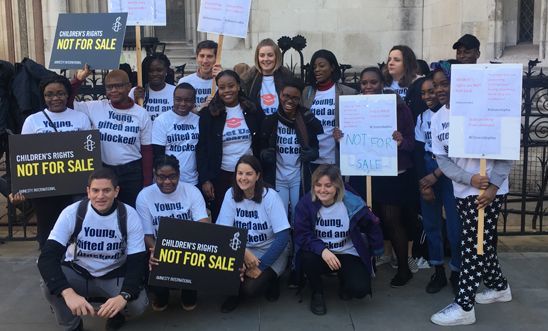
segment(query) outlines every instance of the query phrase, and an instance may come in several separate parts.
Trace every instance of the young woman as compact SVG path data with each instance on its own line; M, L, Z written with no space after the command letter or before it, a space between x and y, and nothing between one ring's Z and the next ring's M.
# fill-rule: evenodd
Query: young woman
M188 83L181 83L175 89L172 97L173 109L158 116L153 123L152 138L152 142L154 157L157 158L166 154L173 155L178 159L181 166L180 173L180 181L194 185L198 185L198 175L196 159L196 147L198 143L199 129L199 116L192 112L195 106L196 91L193 86Z
M451 271L450 280L455 293L458 286L458 282L460 266L460 237L461 227L460 220L457 214L452 183L441 171L432 152L432 133L431 128L433 115L442 107L435 94L432 77L417 79L421 84L421 90L422 98L428 108L417 117L415 130L416 150L418 154L416 158L416 165L421 195L421 201L422 221L428 244L429 261L430 265L435 267L435 271L426 287L426 293L438 293L447 283L444 266L444 245L442 209L445 209L447 235L451 248L451 260L449 264Z
M450 76L451 72L450 63L446 61L441 61L435 65L433 84L437 98L443 105L432 118L432 148L441 171L436 174L441 176L441 172L452 180L457 210L462 225L461 240L461 256L460 275L457 293L454 302L432 316L431 321L436 324L446 326L471 324L475 322L474 303L486 304L497 302L507 302L512 300L511 290L506 279L502 273L497 256L497 226L499 214L506 195L508 191L508 176L511 169L512 161L498 160L487 160L487 176L479 175L480 159L448 158L448 151L450 104ZM484 208L484 255L477 254L477 217L479 208ZM475 294L482 280L486 289L479 293ZM483 194L479 195L480 190L485 190Z
M336 122L338 118L338 100L340 95L350 95L358 93L355 90L339 83L341 76L339 64L334 54L328 50L322 49L315 52L310 61L313 70L309 70L307 79L310 85L306 86L303 92L303 106L309 109L321 123L323 128L323 134L318 134L319 146L319 158L312 162L314 170L320 164L336 164L338 156L336 149L336 142L333 138L333 132L336 126Z
M31 115L26 118L22 128L21 134L31 134L74 131L91 130L91 125L90 120L85 115L67 107L67 103L71 90L71 85L68 79L62 76L57 75L41 80L40 90L45 102L46 109ZM61 211L70 204L74 202L73 195L63 195L65 196L48 197L32 199L32 203L35 209L37 221L37 240L41 249L45 243ZM9 194L10 201L15 204L21 203L25 200L25 196L21 193Z
M157 116L163 113L172 110L173 106L173 95L175 87L174 85L166 83L166 79L171 62L164 53L154 53L144 58L142 63L143 79L143 83L144 87L133 87L129 93L129 97L135 101L144 100L142 105L146 110L153 122Z
M371 253L382 254L383 247L382 232L380 228L378 218L370 212L362 199L345 187L339 169L333 165L320 165L312 175L312 189L299 202L296 209L295 228L295 239L299 252L300 263L310 283L312 294L310 305L311 310L314 314L321 315L327 313L323 293L322 274L337 272L340 280L339 293L340 299L349 300L353 298L362 298L371 293L372 258Z
M412 277L410 264L415 262L408 252L408 241L414 233L416 218L408 210L413 210L412 205L418 196L414 191L414 185L413 181L415 177L412 173L414 144L414 129L410 111L401 98L397 96L397 129L391 137L397 142L398 162L398 176L376 176L372 178L373 211L380 217L384 233L391 242L398 261L398 272L391 282L391 287L399 287L405 285ZM384 83L381 71L376 67L369 67L364 69L360 75L360 82L362 93L366 95L387 92L383 88ZM336 140L341 139L343 133L338 129L333 133Z
M303 85L299 80L293 78L284 84L280 97L280 106L278 111L264 119L261 131L261 156L264 172L264 180L275 187L281 197L287 214L289 203L291 207L291 224L295 214L295 207L302 195L309 190L311 173L309 163L318 157L318 142L317 135L323 132L321 124L310 111L300 105L302 95Z
M246 267L245 276L240 288L239 296L230 297L222 304L221 311L226 313L235 309L244 296L255 296L266 292L266 296L269 301L276 301L279 296L279 288L278 279L285 269L287 262L287 246L290 236L289 224L280 198L274 189L266 188L262 178L263 174L259 160L250 155L245 155L238 160L232 186L226 193L218 219L216 224L239 227L248 229L248 237L244 260Z
M197 164L199 176L199 183L206 198L212 201L212 219L216 219L220 209L224 194L230 186L234 174L236 163L242 155L259 155L259 137L258 132L264 116L262 112L258 111L250 100L246 98L241 89L239 76L233 70L226 70L219 73L215 78L218 90L206 109L200 112L199 131L199 136L197 148Z
M190 221L209 222L204 200L199 190L194 185L179 182L180 171L179 162L176 157L168 154L155 159L154 164L155 185L151 185L143 189L137 196L136 209L141 218L147 248L153 253L155 246L160 217L166 217L175 218L184 221ZM163 311L167 308L169 300L169 288L159 287L153 287L152 290L156 296L152 304L153 311ZM190 311L196 307L197 299L197 292L192 290L181 290L181 305L184 310ZM157 265L158 261L151 253L150 266Z
M396 45L389 51L387 62L383 69L383 74L386 86L393 90L403 99L405 99L407 94L408 89L412 82L417 79L417 72L418 68L416 56L410 47L403 45Z
M271 39L267 38L259 42L256 48L255 55L255 65L242 76L242 87L247 96L256 104L257 108L263 111L265 115L270 115L277 111L279 107L279 99L281 92L283 82L292 76L290 71L282 65L282 56L281 51L277 44Z

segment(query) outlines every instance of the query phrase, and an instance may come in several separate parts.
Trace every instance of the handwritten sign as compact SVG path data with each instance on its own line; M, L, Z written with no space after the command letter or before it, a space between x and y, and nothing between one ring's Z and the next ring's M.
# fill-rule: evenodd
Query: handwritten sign
M242 38L246 38L247 34L251 5L251 0L201 0L200 6L198 26L197 30L203 32L232 36Z
M520 137L522 90L522 64L468 64L466 65L453 65L451 74L450 125L449 156L454 157L514 160L519 160L520 154Z
M159 265L152 268L149 278L149 285L177 288L190 289L215 293L233 295L238 293L240 281L239 270L243 264L243 258L247 240L247 230L238 228L207 223L195 222L162 217L160 221L154 255L160 260Z
M140 25L147 26L166 26L166 0L108 0L108 12L128 12L127 25L130 26Z
M102 167L99 134L98 130L51 133L20 135L9 135L11 177L12 191L22 193L28 198L33 198L84 193L86 187L89 174L94 170Z
M397 144L392 138L393 132L397 129L396 106L396 95L368 95L340 96L339 101L339 126L344 135L340 142L340 167L343 175L362 176L397 176Z
M81 69L86 63L93 69L118 69L125 33L127 13L102 13L100 14L59 14L49 67L53 69Z

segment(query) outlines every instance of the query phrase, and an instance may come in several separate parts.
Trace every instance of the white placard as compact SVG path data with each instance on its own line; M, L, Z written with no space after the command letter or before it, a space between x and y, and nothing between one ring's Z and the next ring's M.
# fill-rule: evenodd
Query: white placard
M108 8L109 12L128 12L127 26L133 26L137 25L146 26L166 26L166 0L108 0Z
M243 38L246 38L247 34L251 5L251 0L201 0L200 6L198 26L197 30L203 32L212 33Z
M339 97L339 126L343 134L340 144L340 167L343 175L371 176L397 176L397 145L392 136L393 132L397 130L396 105L396 94L387 94L385 95L356 95Z
M522 64L461 64L451 66L451 83L449 145L449 157L497 159L508 160L519 160L520 154L520 137L522 90Z

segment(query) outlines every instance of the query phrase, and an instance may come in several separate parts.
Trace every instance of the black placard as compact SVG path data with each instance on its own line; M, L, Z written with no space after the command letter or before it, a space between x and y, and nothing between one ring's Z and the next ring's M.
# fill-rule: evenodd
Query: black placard
M28 198L33 198L84 193L86 187L89 174L95 169L102 167L99 134L98 130L19 135L9 136L11 180L12 192L21 192Z
M93 13L91 14L59 14L56 32L53 44L49 68L56 69L81 69L86 63L93 69L118 69L124 40L126 25L127 13Z
M152 268L149 278L149 285L177 288L190 289L230 295L234 295L238 293L240 281L240 274L239 270L243 264L243 258L247 240L247 230L238 228L207 223L184 221L162 217L160 220L154 256L161 261L159 265Z

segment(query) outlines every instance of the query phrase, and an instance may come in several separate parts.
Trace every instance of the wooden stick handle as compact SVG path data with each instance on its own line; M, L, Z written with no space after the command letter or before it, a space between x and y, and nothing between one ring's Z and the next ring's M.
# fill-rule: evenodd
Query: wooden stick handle
M136 50L137 72L137 84L140 88L141 87L143 86L142 77L142 63L141 44L141 40L140 25L136 25L135 27L136 45ZM138 98L137 103L142 106L143 104L143 100L142 98Z
M222 51L224 39L224 35L220 34L222 35L219 35L217 44L218 44L216 55L216 63L214 64L219 64L221 63L222 55ZM213 96L215 94L216 90L216 86L215 79L213 79L212 82L211 96Z
M372 180L371 176L366 176L366 202L368 207L371 208L372 208Z
M482 209L478 209L478 213L477 236L477 254L479 255L483 255L484 253L483 240L484 242L484 208L480 208ZM486 159L480 159L480 175L485 177L486 173ZM484 192L484 190L480 189L479 194L480 197Z

